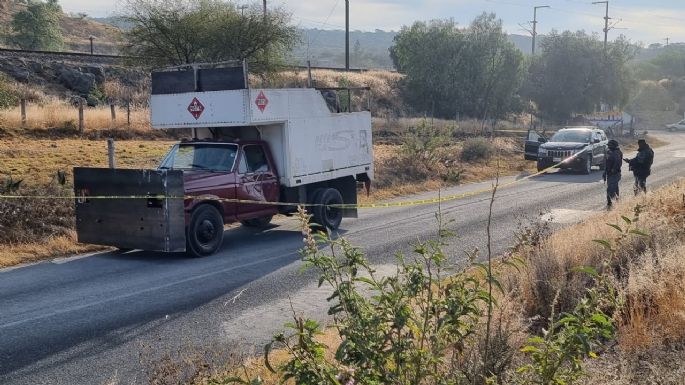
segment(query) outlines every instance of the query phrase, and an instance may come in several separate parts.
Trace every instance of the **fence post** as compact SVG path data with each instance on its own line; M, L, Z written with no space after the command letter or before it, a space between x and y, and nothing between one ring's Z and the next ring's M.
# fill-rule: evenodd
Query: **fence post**
M312 88L312 78L311 65L311 61L309 60L307 60L308 81L308 88Z
M26 110L26 99L21 98L20 103L21 117L22 125L26 125L27 121Z
M116 168L115 159L115 148L114 139L110 138L107 139L108 152L109 168L112 169Z
M130 114L131 116L130 105L130 101L128 101L126 102L127 118L127 124L129 127L131 123Z
M111 115L111 119L113 122L116 121L116 111L115 104L113 103L110 104Z
M82 134L85 128L84 119L84 100L83 98L79 98L79 106L78 104L79 110L79 130Z

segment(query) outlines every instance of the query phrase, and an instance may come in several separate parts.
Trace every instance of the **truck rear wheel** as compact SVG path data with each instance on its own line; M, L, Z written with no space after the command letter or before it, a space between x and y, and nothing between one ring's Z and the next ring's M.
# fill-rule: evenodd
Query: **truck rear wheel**
M327 229L337 230L341 223L343 214L341 207L330 207L343 204L342 196L338 190L330 188L327 188L317 191L314 195L313 203L318 205L312 208L313 217L313 221L317 224Z
M208 256L216 252L221 246L223 240L224 226L223 218L218 210L214 207L210 205L205 204L198 207L193 211L187 231L186 237L187 243L187 252L194 257L201 257Z
M273 216L269 216L265 217L249 219L241 221L241 225L248 227L261 228L265 227L269 224L270 224L273 218Z

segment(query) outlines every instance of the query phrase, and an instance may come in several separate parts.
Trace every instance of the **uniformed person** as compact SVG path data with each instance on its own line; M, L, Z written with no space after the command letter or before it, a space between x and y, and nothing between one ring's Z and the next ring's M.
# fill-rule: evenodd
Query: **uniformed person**
M647 178L651 173L651 167L653 163L654 156L654 152L644 139L640 139L638 142L638 152L635 158L631 159L624 159L629 165L630 169L633 173L635 178L634 191L635 195L637 195L641 192L647 193L646 182Z
M613 139L608 142L608 149L606 162L606 166L603 177L605 182L607 185L607 208L610 209L615 201L619 198L619 183L621 179L621 171L623 159L623 155L619 147L619 143Z

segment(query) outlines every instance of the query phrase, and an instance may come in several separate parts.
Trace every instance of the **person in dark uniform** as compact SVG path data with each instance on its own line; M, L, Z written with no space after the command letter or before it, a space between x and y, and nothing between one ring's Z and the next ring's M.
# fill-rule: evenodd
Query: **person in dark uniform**
M641 192L647 193L646 182L647 178L651 173L651 167L653 163L654 156L654 152L644 139L640 139L638 142L638 152L635 158L631 159L624 159L629 165L630 169L633 173L635 178L634 191L635 195L637 195Z
M608 143L608 150L606 160L606 167L603 176L604 180L607 185L607 208L611 209L613 202L619 198L619 183L621 179L621 170L623 159L623 155L620 149L617 141L612 139Z

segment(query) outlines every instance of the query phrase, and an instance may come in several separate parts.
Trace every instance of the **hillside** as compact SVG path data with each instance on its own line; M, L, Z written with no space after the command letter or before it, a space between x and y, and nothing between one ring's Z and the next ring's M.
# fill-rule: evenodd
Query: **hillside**
M121 42L121 30L111 25L98 22L89 18L84 14L73 15L69 14L63 14L60 19L60 25L65 42L64 50L69 51L75 51L88 52L90 48L89 36L94 36L94 52L102 54L116 54L118 50L117 47ZM25 9L25 5L16 0L0 0L0 46L11 47L10 39L11 33L11 23L12 17L15 13Z

